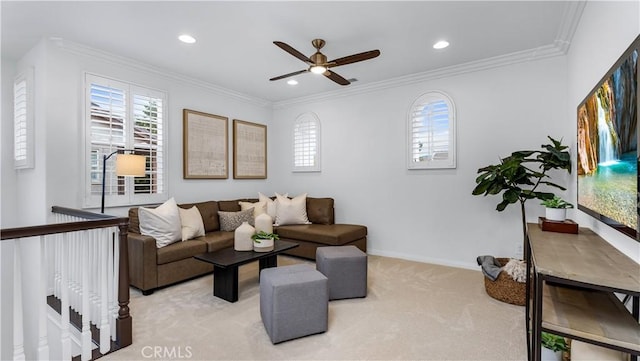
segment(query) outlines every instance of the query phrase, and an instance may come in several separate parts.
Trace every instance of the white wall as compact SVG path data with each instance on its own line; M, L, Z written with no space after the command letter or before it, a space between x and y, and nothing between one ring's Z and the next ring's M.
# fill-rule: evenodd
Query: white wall
M231 93L227 94L214 86L164 73L149 66L74 44L44 40L31 52L39 55L21 60L21 64L35 66L37 87L42 91L36 96L36 168L24 174L21 182L38 190L35 195L24 189L19 189L17 201L3 202L3 209L17 209L20 216L10 222L4 222L2 227L42 223L41 219L25 216L36 208L46 216L53 204L81 209L83 192L82 180L83 128L83 87L84 73L89 72L168 92L168 115L167 144L168 148L169 192L180 203L200 200L219 199L231 199L235 197L257 196L257 191L272 192L269 180L233 180L232 175L232 118L270 125L272 113L270 103ZM229 117L229 180L184 180L182 174L182 108L191 109ZM110 208L105 213L125 215L128 208ZM2 152L3 165L11 159L10 152ZM35 202L25 202L21 195L38 198ZM13 191L2 184L2 194L8 194ZM274 137L271 130L268 126L268 137ZM3 135L3 139L11 144L11 139Z
M593 88L640 33L640 2L636 1L622 2L598 2L590 1L586 5L567 56L568 68L568 101L567 118L572 120L572 125L576 123L576 107ZM576 220L580 225L591 228L616 247L633 259L640 263L640 243L635 240L620 233L580 211L574 211ZM577 182L574 175L573 184ZM575 134L572 138L575 145ZM575 186L573 190L575 200Z
M519 205L511 206L501 214L494 209L500 198L471 196L477 169L497 162L499 157L508 155L514 150L535 149L548 141L546 135L572 140L574 129L572 122L566 119L566 64L564 56L527 62L428 81L320 101L276 107L273 126L284 137L278 142L275 157L281 161L270 168L279 188L291 195L306 192L314 196L332 196L336 200L336 221L365 224L369 230L369 249L372 253L478 269L474 259L479 255L514 256L522 241ZM458 132L458 165L456 169L408 171L406 165L406 119L410 105L419 95L432 90L441 90L450 95L456 105ZM322 173L291 173L291 132L294 119L304 111L318 114L322 128ZM529 220L534 222L543 210L536 200L528 203ZM563 175L557 181L568 186L569 177Z

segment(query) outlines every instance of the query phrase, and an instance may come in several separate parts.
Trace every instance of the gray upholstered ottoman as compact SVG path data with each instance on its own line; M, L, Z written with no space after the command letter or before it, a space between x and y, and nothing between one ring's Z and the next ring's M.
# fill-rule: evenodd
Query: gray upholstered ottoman
M316 251L316 268L329 279L329 300L349 298L367 297L367 255L355 246L329 246L327 247L319 247Z
M308 265L294 265L262 269L260 276L260 314L266 330L273 344L313 334L326 332L328 324L328 280L324 275Z

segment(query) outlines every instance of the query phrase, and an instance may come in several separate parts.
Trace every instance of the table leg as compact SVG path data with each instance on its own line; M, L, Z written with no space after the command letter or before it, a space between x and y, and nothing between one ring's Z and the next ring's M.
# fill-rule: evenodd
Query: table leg
M271 256L259 259L259 269L260 271L265 268L268 268L277 267L277 255L271 255Z
M214 296L218 297L230 302L236 302L238 299L238 267L231 267L223 268L214 266L214 279L213 292Z

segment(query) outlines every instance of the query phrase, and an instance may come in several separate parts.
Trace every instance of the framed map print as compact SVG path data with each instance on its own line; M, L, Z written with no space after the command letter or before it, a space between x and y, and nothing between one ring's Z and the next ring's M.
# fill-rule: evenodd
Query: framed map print
M196 178L207 179L224 179L228 178L228 157L227 153L228 145L228 118L187 109L183 109L183 177L186 179Z
M235 119L233 121L233 179L267 179L267 140L266 135L267 129L266 125L258 124Z

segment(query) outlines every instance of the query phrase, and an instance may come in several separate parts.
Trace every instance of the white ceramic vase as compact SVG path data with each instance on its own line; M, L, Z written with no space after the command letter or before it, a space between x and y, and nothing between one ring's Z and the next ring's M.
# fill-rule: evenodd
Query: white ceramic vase
M247 223L249 222L244 222L235 230L234 237L234 249L237 251L249 251L253 250L253 244L252 235L255 234L255 230L253 226Z
M546 208L545 217L547 220L554 221L563 222L566 218L566 209L564 208Z
M266 233L273 233L273 220L271 216L270 217L267 213L263 213L255 217L255 228L256 232L264 231Z
M270 238L271 239L259 239L260 243L254 242L253 245L253 250L256 252L268 252L273 250L274 248L274 239Z

